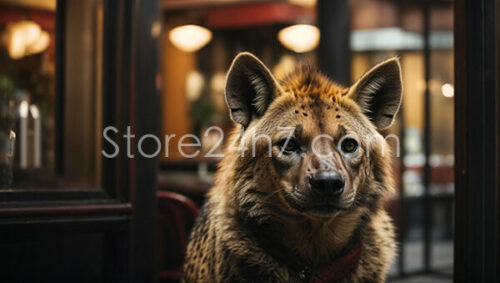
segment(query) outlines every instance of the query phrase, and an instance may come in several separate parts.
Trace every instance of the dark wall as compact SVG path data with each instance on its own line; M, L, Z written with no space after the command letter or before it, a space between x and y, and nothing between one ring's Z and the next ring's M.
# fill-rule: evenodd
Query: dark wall
M18 237L3 242L0 246L0 274L2 274L1 282L103 282L103 254L104 236L101 234L85 234L63 235L51 234L41 237L35 234Z

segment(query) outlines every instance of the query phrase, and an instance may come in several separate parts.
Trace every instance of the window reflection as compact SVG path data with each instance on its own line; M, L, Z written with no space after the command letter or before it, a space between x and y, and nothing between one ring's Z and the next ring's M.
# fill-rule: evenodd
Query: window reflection
M35 4L30 1L23 1L0 5L0 32L4 40L0 50L0 181L0 189L20 189L95 188L99 187L100 141L100 103L101 97L99 75L101 47L100 39L102 31L101 2L97 0L93 1L67 1L64 20L65 34L59 40L64 41L65 50L56 50L56 0ZM55 67L56 57L64 55L64 69L63 82L64 88L62 97L57 97L55 92L56 76ZM56 121L57 99L63 100L62 109L64 121ZM56 147L57 139L61 139L64 150L60 152ZM56 166L59 161L63 166L63 172L56 172ZM57 136L59 131L65 136Z

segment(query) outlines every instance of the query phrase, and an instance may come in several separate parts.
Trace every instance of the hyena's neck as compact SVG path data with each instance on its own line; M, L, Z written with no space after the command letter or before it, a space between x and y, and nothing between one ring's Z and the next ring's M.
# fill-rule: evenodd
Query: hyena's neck
M301 222L289 222L284 225L283 238L284 246L291 250L305 259L315 264L323 264L332 261L337 255L343 251L356 234L362 222L360 213L354 212L343 213L332 219L307 219Z
M249 212L233 206L230 210L237 214L236 217L247 226L249 232L254 237L264 250L268 252L272 255L273 251L282 249L284 254L291 255L312 265L320 265L327 264L335 259L346 247L356 235L364 221L361 220L362 213L356 211L344 212L331 219L311 219L302 215L279 215L280 211L275 209L272 210L262 209L261 214L254 211ZM273 250L268 251L269 247Z

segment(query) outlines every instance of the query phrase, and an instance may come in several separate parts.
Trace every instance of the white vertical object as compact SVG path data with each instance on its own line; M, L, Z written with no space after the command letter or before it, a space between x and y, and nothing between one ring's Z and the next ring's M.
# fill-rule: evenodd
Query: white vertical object
M26 169L28 165L28 108L29 106L27 101L22 101L19 107L20 125L20 130L19 134L20 146L19 151L20 157L20 161L19 165L21 169Z
M31 116L33 117L34 125L34 152L33 156L34 158L34 167L36 168L40 168L41 166L41 145L42 139L41 118L40 113L38 107L35 105L31 105L30 108Z

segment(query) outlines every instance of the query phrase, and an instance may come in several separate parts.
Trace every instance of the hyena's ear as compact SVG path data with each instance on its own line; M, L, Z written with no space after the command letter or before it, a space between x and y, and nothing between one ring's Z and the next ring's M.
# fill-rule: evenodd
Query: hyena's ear
M387 128L392 124L401 104L402 94L402 88L401 69L398 57L396 57L385 61L375 66L365 74L349 89L348 96L355 101L363 109L364 113L375 125L379 130Z
M263 115L272 101L280 91L279 85L269 70L260 60L250 53L244 52L237 55L232 64L228 72L226 83L225 92L226 101L230 111L232 120L246 127L249 125L253 118L257 118Z

